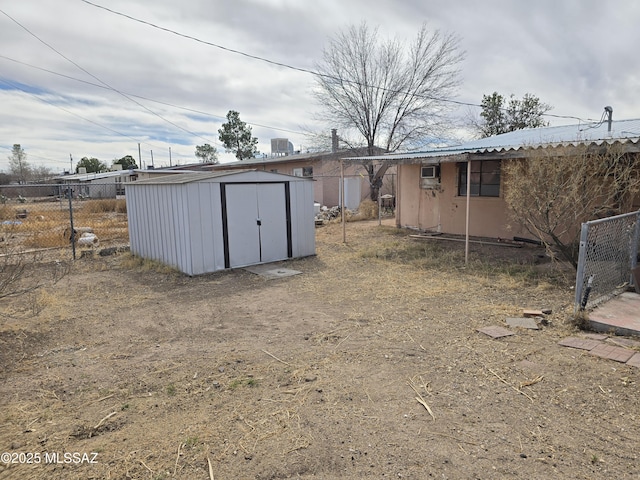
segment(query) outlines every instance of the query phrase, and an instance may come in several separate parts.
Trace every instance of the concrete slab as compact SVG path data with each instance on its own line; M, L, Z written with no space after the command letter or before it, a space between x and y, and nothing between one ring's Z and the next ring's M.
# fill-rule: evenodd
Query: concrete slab
M515 333L505 328L498 326L491 326L487 327L484 327L477 330L479 332L489 336L493 338L499 338L508 336L515 335Z
M640 294L631 292L625 292L599 306L589 313L588 325L594 330L600 332L613 333L617 335L628 336L640 336Z
M640 353L636 353L625 363L628 365L635 367L640 368Z
M602 342L597 340L588 339L573 337L569 337L564 339L559 342L559 345L572 348L587 350L591 350L597 346L602 344Z
M586 338L594 340L605 340L609 338L608 335L601 334L597 334L587 333L588 334L584 334L583 337Z
M633 357L636 352L633 350L622 347L615 346L603 343L601 343L589 351L589 354L595 355L606 359L613 360L618 362L625 363Z
M256 265L248 267L245 267L245 270L255 274L259 275L268 280L273 279L286 277L301 274L302 272L290 269L278 267L273 264L263 264L261 265Z
M623 337L608 337L607 342L620 346L626 347L634 349L640 349L640 341L627 338Z
M511 317L506 318L506 323L511 327L518 327L535 330L539 330L539 327L535 319L531 318Z

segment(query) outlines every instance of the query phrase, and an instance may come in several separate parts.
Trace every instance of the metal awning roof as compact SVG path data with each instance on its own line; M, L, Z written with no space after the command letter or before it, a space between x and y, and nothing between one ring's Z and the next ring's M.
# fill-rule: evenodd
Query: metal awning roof
M56 180L60 180L68 182L82 182L106 178L130 175L135 174L137 170L124 169L126 170L118 170L107 172L102 172L74 174L62 175L53 178Z
M519 130L481 139L475 140L456 146L435 148L418 152L399 153L376 156L346 158L345 161L391 161L399 163L441 163L461 161L477 154L480 158L500 158L526 150L539 148L610 144L619 143L631 144L640 151L640 119L612 121L610 131L608 121L594 124L582 124Z

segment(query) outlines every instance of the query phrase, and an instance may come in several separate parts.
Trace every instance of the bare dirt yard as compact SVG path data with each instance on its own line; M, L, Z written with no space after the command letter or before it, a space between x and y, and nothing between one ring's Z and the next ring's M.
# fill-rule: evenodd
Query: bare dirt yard
M1 479L276 479L284 478L613 479L639 478L640 370L557 345L566 336L582 334L573 324L573 274L540 260L537 247L512 248L473 244L470 266L464 267L463 243L415 241L404 231L372 222L348 223L347 244L343 244L341 225L331 224L317 229L317 256L283 263L303 274L270 281L241 269L191 278L136 261L128 254L80 259L60 282L41 291L38 297L23 296L4 300L0 308L0 441ZM505 323L505 318L521 316L523 308L551 308L547 325L540 330L514 330L516 335L494 340L476 329Z

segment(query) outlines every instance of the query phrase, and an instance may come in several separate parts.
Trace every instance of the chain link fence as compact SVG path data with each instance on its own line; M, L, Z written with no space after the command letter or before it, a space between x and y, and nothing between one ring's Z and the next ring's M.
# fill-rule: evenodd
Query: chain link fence
M598 304L626 290L628 286L633 284L633 278L631 270L637 265L640 245L640 211L587 222L582 224L575 294L575 310L593 308Z
M119 184L56 184L0 186L0 255L4 256L36 252L50 252L62 258L76 257L81 251L109 247L120 247L128 244L128 233L126 207L123 190Z

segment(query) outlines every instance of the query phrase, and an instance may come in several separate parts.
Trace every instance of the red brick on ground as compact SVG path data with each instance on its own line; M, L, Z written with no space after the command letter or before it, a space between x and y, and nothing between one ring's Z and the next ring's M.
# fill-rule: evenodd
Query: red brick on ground
M586 350L591 350L597 346L602 344L602 342L596 340L579 338L575 337L569 337L559 342L559 345L574 348Z
M634 351L626 348L601 343L601 344L590 350L589 353L600 357L624 363L628 361L635 353Z
M626 364L631 366L640 368L640 353L635 353L626 363Z

